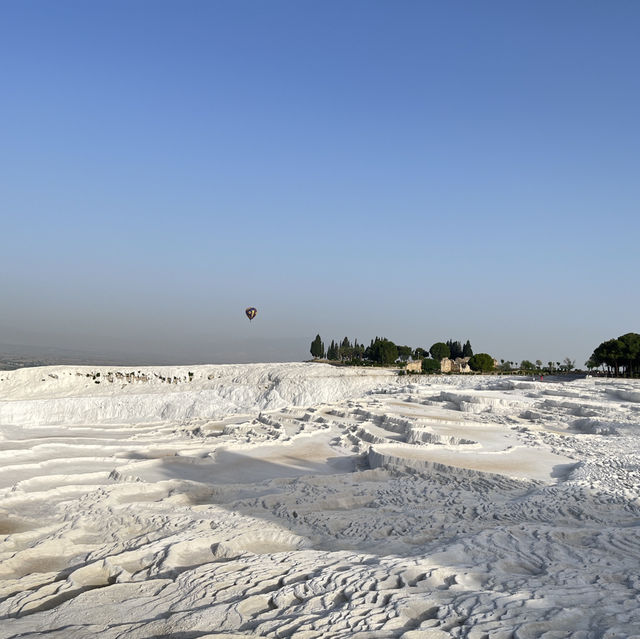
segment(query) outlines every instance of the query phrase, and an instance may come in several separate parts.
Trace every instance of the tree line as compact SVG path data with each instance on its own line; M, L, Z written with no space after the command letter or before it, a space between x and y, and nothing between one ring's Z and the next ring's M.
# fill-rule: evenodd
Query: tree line
M436 342L428 349L421 347L413 348L406 345L397 345L387 338L375 337L368 346L358 343L357 339L351 342L347 336L341 341L332 340L327 350L319 333L311 344L310 353L316 359L326 359L353 365L382 365L387 366L399 363L407 363L409 359L422 360L422 372L436 372L440 370L442 359L449 358L454 360L458 358L469 358L469 365L473 370L484 371L489 371L493 369L493 358L485 353L474 355L469 339L463 345L461 341L451 339L446 342Z
M450 339L445 342L436 342L429 348L418 347L414 348L406 345L397 345L386 338L375 337L368 346L346 337L341 341L332 340L327 350L319 333L311 344L310 354L317 359L325 359L351 365L382 365L387 366L406 363L410 360L422 360L422 372L440 372L442 359L448 358L454 361L459 358L469 358L468 363L473 371L489 372L495 369L503 373L553 374L570 372L575 369L575 361L567 357L562 361L550 361L545 364L539 359L534 362L526 359L518 362L501 359L498 365L490 355L483 353L475 354L469 340L463 341ZM625 344L636 343L628 337L634 335L640 340L638 334L628 334L617 339L623 343L611 346L616 340L609 340L604 351L598 351L599 357L607 352L612 370L617 370L625 360L623 356ZM591 367L599 366L604 360L593 356L586 366ZM634 370L636 374L640 371L640 365L637 360L639 348L636 352Z
M521 371L526 373L547 374L562 373L569 372L575 368L575 361L567 357L562 362L558 361L550 361L545 364L539 359L534 362L526 359L522 360L519 364L517 362L501 359L497 368L503 372Z
M326 351L324 343L318 334L311 344L310 354L315 358L354 364L374 363L389 365L394 363L399 359L407 362L413 352L409 346L398 346L386 338L377 337L371 340L370 345L366 347L355 339L352 343L347 336L341 342L332 340Z
M640 376L640 334L631 332L614 339L606 340L597 346L585 366L590 370L601 368L606 371L609 375L633 377Z

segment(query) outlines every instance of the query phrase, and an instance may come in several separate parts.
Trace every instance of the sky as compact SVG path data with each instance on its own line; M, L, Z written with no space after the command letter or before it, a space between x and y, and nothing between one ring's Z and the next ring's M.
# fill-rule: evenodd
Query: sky
M601 341L640 329L639 260L640 144L640 4L634 0L598 1L583 0L455 2L354 0L306 1L6 0L0 4L0 216L1 220L0 343L124 354L171 364L308 360L312 338L369 340L378 335L416 348L449 339L470 340L475 351L510 360L584 361ZM259 309L252 323L243 314L247 305Z

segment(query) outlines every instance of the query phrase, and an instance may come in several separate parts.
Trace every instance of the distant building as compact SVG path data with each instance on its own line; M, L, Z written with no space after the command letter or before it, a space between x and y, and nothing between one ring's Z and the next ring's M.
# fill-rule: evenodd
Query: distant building
M464 357L462 358L457 358L453 360L449 358L443 358L441 361L441 372L446 373L468 373L473 372L468 363L471 357Z
M411 361L407 363L406 368L406 372L421 372L422 368L422 360L414 360L416 361Z

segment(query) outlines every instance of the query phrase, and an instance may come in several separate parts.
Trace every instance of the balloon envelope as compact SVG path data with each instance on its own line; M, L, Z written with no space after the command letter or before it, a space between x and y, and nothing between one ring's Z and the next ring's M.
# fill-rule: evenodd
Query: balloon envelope
M246 314L250 321L256 316L257 312L256 308L252 307L250 307L245 310L245 314Z

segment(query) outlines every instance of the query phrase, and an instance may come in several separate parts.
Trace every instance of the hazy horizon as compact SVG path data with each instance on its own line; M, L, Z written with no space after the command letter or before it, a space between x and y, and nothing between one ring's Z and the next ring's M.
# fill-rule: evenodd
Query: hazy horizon
M327 343L345 336L366 343L377 335L415 347L449 339L470 340L475 351L514 361L575 359L581 367L600 341L639 329L640 303L635 292L638 272L640 108L640 81L638 77L640 4L565 2L446 4L415 2L216 2L20 2L12 0L0 6L3 148L0 158L5 272L1 286L0 343L156 358L160 361L190 363L299 361L310 358L309 345L318 332ZM251 325L244 316L246 306L257 306L258 315Z
M312 359L310 352L311 338L257 338L249 336L245 339L239 338L228 340L223 344L208 340L195 345L187 344L177 339L167 343L154 342L150 340L139 342L133 341L130 348L126 349L122 340L115 348L111 348L102 341L94 339L87 342L73 338L50 343L38 342L0 342L0 356L9 356L40 359L58 363L105 365L177 365L232 364L305 361ZM474 352L488 352L498 359L510 360L518 364L524 359L532 361L539 359L546 365L548 361L560 362L570 355L558 350L558 354L544 357L539 353L531 353L518 357L509 357L498 347L494 349L478 347L472 342ZM451 338L464 341L464 337L454 335L415 343L394 339L397 345L406 345L428 349L436 341L445 341ZM323 338L326 348L332 340L341 341L345 336L367 346L373 337L366 339L351 335L331 335ZM576 368L585 368L585 362L591 351L582 360L574 356Z

